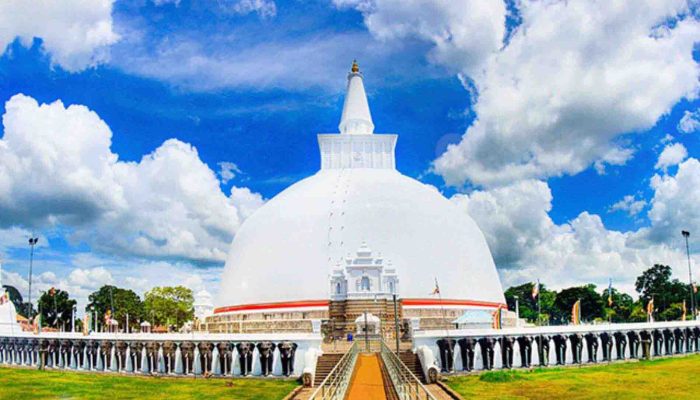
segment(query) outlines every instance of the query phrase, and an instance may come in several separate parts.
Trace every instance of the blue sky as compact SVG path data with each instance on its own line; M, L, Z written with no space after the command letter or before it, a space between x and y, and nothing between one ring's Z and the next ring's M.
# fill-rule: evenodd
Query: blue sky
M698 156L697 109L699 24L694 13L695 2L623 2L617 9L592 2L493 2L487 5L469 0L453 2L370 0L300 1L264 0L172 1L104 1L82 6L65 0L60 17L50 10L23 11L10 5L0 6L17 20L0 23L0 104L16 103L17 114L4 105L2 134L10 153L32 165L53 165L57 175L43 180L41 167L22 174L0 167L0 185L8 194L0 197L0 252L3 256L4 282L25 286L28 251L24 237L33 232L43 239L37 254L38 290L61 284L83 297L99 283L110 282L145 290L158 283L159 274L172 277L165 283L184 283L214 292L228 243L248 213L298 179L315 173L319 166L315 133L336 133L343 99L345 76L354 57L360 62L377 132L398 133L397 162L400 172L435 186L471 214L484 231L506 284L516 284L539 277L554 287L591 281L603 284L610 276L630 292L634 276L653 261L674 264L682 274L680 229L700 228L699 189L688 183L700 180L694 160ZM96 187L61 181L60 159L42 164L43 138L10 141L7 129L27 137L37 130L88 150L76 153L74 171L90 152L112 154L114 173L95 167L104 157L85 163L87 173L94 174ZM121 190L182 177L185 171L192 172L211 198L165 187L149 200L116 197ZM192 230L191 247L170 248L159 234ZM93 117L100 119L111 136L91 148ZM174 206L158 215L169 223L147 221L159 196ZM210 207L224 208L221 214L191 217L188 207ZM72 136L71 117L89 121L84 135ZM236 165L233 179L222 179L220 162ZM129 227L128 218L144 219L144 227ZM40 104L54 104L53 114L42 113ZM86 112L69 113L70 105L86 106ZM151 155L156 160L149 170L141 158ZM163 167L157 165L156 149L163 149ZM661 153L675 144L666 154L670 161L660 164ZM125 236L120 244L110 236L110 232ZM210 219L233 219L230 223L212 223ZM566 22L589 18L587 25ZM13 97L20 93L37 104ZM116 174L114 186L103 183ZM167 166L182 165L181 174Z

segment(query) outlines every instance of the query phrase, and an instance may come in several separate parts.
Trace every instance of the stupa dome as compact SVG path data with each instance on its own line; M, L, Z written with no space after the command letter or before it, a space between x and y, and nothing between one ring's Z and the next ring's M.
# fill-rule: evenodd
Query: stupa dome
M333 294L333 286L329 283L335 270L361 259L383 267L397 277L396 292L406 306L433 307L440 304L464 307L495 307L505 302L500 281L488 246L482 233L470 216L460 210L433 187L403 175L395 169L394 151L397 135L373 134L371 118L366 105L362 76L353 69L348 78L348 98L355 100L345 102L343 117L352 116L352 123L341 120L341 134L320 134L318 138L321 154L321 170L314 175L295 183L270 200L245 221L233 241L223 274L214 313L239 312L274 309L298 309L326 307ZM441 293L432 296L437 280ZM361 110L346 109L358 104Z

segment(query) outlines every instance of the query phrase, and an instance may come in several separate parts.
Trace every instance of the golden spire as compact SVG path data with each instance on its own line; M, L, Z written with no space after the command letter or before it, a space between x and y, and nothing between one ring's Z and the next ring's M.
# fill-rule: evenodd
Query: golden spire
M353 63L351 68L351 72L354 73L359 73L359 65L358 65L356 60L353 60Z

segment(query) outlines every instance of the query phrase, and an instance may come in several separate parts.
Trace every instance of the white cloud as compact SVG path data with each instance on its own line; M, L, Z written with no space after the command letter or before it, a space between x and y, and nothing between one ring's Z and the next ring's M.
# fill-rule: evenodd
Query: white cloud
M652 242L640 243L638 239L639 232L621 232L607 229L598 215L583 212L571 221L558 225L553 222L548 214L551 208L551 192L546 183L539 181L526 181L494 189L475 192L469 195L454 195L451 200L472 216L484 232L495 259L505 287L539 279L550 287L559 288L592 282L604 286L611 277L617 287L630 293L634 293L634 280L644 270L656 263L670 264L680 277L684 272L684 253L677 243Z
M687 158L688 155L687 150L683 145L679 143L671 144L664 147L663 151L661 153L655 166L656 169L661 169L666 171L668 167L677 165Z
M43 42L43 50L50 55L52 62L69 71L77 71L107 61L109 46L119 40L119 36L113 31L112 10L113 0L69 0L57 1L43 0L39 1L3 0L0 4L0 56L17 37L25 48L31 46L34 38L40 38Z
M643 210L647 203L644 199L638 199L633 195L625 195L624 198L610 206L609 211L612 212L619 211L623 211L627 212L631 216L636 216Z
M190 145L170 138L152 153L145 156L138 162L122 162L111 150L111 130L97 115L84 106L76 105L65 107L60 101L40 105L30 97L17 94L7 102L3 117L4 135L0 142L0 226L31 226L37 228L64 226L70 228L69 239L88 243L96 250L115 254L212 262L223 262L233 236L243 220L262 200L259 195L244 191L227 197L221 190L215 173L199 159L198 152ZM239 200L243 210L237 209Z
M265 201L260 194L253 192L248 188L244 187L234 187L231 188L230 200L237 208L240 217L244 220L265 203Z
M401 0L333 0L337 7L353 7L363 14L365 23L371 33L381 41L401 40L410 36L430 42L433 46L429 54L430 61L449 67L453 72L471 74L477 73L486 59L501 47L505 32L506 7L502 1L457 0L451 1Z
M218 165L220 169L218 173L221 179L222 183L226 184L237 176L241 171L235 163L231 162L220 162L216 165Z
M486 237L498 266L502 268L508 268L521 259L522 255L528 249L539 244L549 233L553 226L553 222L548 218L548 213L551 209L552 193L545 182L534 181L522 181L509 186L486 191L475 191L469 195L457 194L450 199L474 218L484 233Z
M239 14L243 14L244 15L252 13L256 13L263 18L270 18L276 15L277 10L275 2L271 0L239 0L229 1L225 0L219 3L219 4Z
M693 57L694 46L700 35L700 24L688 14L687 4L685 0L612 2L603 0L545 1L524 0L517 3L522 21L505 47L487 57L475 73L471 61L460 62L478 93L478 100L473 106L477 119L458 144L452 146L434 162L434 170L453 186L469 182L481 185L505 184L519 179L547 177L578 173L597 161L597 170L603 173L605 164L620 165L629 160L633 152L621 138L623 134L648 130L683 97L694 98L698 90L698 66ZM395 13L409 12L412 19L402 17L396 24L384 23L380 29L371 24L372 18L379 19L382 9L380 5L368 8L365 19L370 29L380 32L382 37L391 37L381 29L387 29L399 36L408 29L404 21L413 21L413 27L431 24L433 16L411 2L404 6L397 2ZM460 42L474 40L470 36L450 35L450 40ZM476 24L472 20L455 18L450 20L457 25ZM440 49L440 39L418 34ZM447 57L431 57L434 61L452 65ZM502 22L502 16L493 14L494 24ZM468 15L470 10L463 7L457 15ZM436 30L454 31L437 24Z
M654 196L650 202L651 206L648 215L652 227L640 231L638 236L652 243L669 243L677 246L684 245L681 241L680 231L685 230L700 234L700 162L693 157L679 164L676 175L654 175L651 180L651 187L654 191Z
M103 267L95 267L97 268L85 269L77 268L72 271L71 272L68 277L68 282L73 285L78 285L87 288L96 289L106 284L111 284L113 280L110 272Z
M686 110L683 116L679 122L677 128L679 132L686 133L690 133L698 131L700 128L700 110L690 111Z
M243 47L237 37L222 35L215 37L199 38L174 34L154 43L135 39L132 44L115 47L112 64L132 74L166 81L191 90L205 91L226 88L254 88L258 90L273 88L293 89L325 87L340 91L344 86L343 72L348 70L351 59L369 54L373 51L367 44L369 37L363 33L336 33L306 37L302 40L291 39L273 42L249 43ZM377 50L377 59L387 52Z

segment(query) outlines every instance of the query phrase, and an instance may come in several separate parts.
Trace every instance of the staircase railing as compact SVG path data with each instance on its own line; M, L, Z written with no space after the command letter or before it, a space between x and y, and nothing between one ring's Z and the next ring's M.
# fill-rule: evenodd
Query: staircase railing
M341 400L345 398L345 395L353 373L359 351L357 342L354 342L350 348L343 356L336 365L313 393L308 400Z
M435 398L412 372L408 368L382 339L380 346L380 353L395 390L399 398L403 400L426 399L431 400L435 400Z

